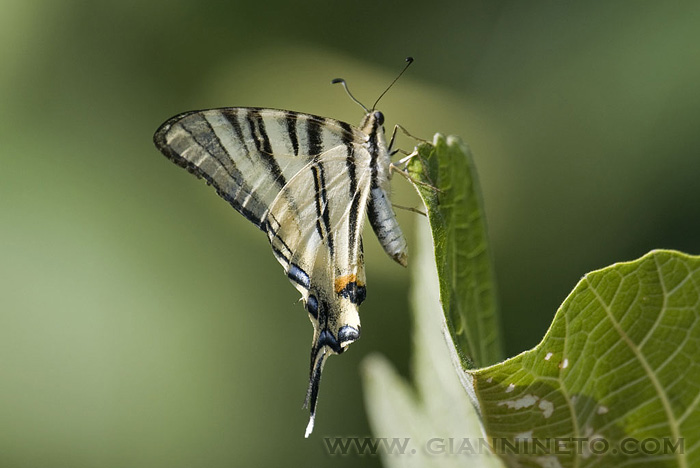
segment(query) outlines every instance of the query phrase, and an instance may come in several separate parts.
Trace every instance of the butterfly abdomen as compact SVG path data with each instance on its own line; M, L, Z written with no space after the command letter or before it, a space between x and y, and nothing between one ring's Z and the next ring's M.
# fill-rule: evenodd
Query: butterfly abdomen
M371 189L367 212L370 223L380 243L388 255L392 257L395 261L403 266L407 266L407 262L408 258L406 241L397 219L386 191L379 187Z
M369 136L366 145L372 157L372 179L367 211L370 223L379 241L386 253L403 266L407 266L408 257L406 240L399 225L390 200L390 169L391 159L387 149L383 126L384 118L382 112L374 111L367 114L361 125L362 129Z

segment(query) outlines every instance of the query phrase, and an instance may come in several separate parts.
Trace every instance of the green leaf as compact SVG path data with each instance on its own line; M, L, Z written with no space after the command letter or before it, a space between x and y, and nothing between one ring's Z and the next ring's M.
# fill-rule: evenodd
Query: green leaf
M488 362L498 359L502 355L490 261L487 254L485 226L479 215L482 209L480 200L466 208L460 203L452 203L453 209L429 212L431 223L438 221L447 228L457 217L470 216L469 231L454 229L440 237L443 248L440 262L442 275L446 275L473 264L479 273L475 275L456 275L448 281L438 280L432 237L443 232L438 228L431 228L424 218L417 217L417 245L411 261L412 280L411 297L414 322L414 351L413 368L414 386L402 379L382 356L372 356L365 361L363 371L366 405L374 434L378 437L410 439L409 452L403 455L381 452L385 466L448 467L462 467L467 461L471 467L502 467L502 463L498 457L490 453L475 406L466 395L453 361L471 362L466 353ZM453 181L454 192L443 186L437 193L432 185L425 185L425 196L446 198L457 192L463 201L466 193L476 194L477 188L468 174L473 174L472 164L465 159L462 145L455 139L436 136L436 146L425 144L419 146L420 159L446 171L440 182ZM454 318L452 326L447 326L441 303L446 295L467 298L488 312L474 320L457 299L451 301ZM432 153L439 153L442 160L453 158L455 172L461 171L464 179L448 177L447 164L438 164L438 157ZM458 352L445 338L446 328L460 336L465 350ZM490 339L484 340L467 325L467 321L480 329ZM448 259L448 247L459 252ZM447 261L451 268L444 268ZM476 350L474 355L468 349Z
M376 355L366 358L363 368L363 383L368 414L375 437L410 439L404 454L380 452L386 467L464 467L466 460L472 468L504 466L497 457L489 453L488 444L482 437L483 433L475 407L466 395L455 368L444 332L444 318L440 304L438 283L429 225L423 218L418 218L417 247L411 261L413 286L411 297L414 321L414 348L413 371L415 387L401 378L383 356Z
M426 261L427 234L419 241L413 291L416 326L415 390L396 376L387 364L376 359L368 362L365 374L371 425L389 435L409 426L411 435L424 449L429 439L449 437L475 439L474 424L479 422L494 450L508 466L595 467L638 466L700 466L700 257L669 251L656 250L633 262L621 263L585 275L559 309L549 330L538 346L504 362L476 370L470 369L471 362L488 362L496 356L501 342L489 333L497 333L494 290L482 208L468 150L456 139L436 135L434 145L422 144L409 168L427 205L437 267ZM466 460L429 455L424 466ZM461 391L455 392L446 367L449 360ZM438 339L440 324L446 329L447 345ZM481 464L494 463L493 457L474 459ZM472 413L463 410L466 401L475 405ZM384 459L392 466L406 459ZM437 290L444 311L440 315L436 294ZM437 270L439 281L425 272ZM479 333L467 327L481 327Z
M487 232L480 190L470 151L459 139L436 134L433 145L426 143L417 146L418 156L411 160L408 167L409 175L419 182L416 186L427 208L435 247L435 255L440 285L440 292L448 327L464 368L493 364L504 358L498 317L494 275L487 239Z
M560 466L612 466L653 461L653 466L698 466L700 460L700 258L671 251L653 251L636 261L621 263L587 274L563 303L543 341L533 349L497 365L471 373L486 432L499 443L505 440L571 438L563 444L572 452L556 455ZM542 455L508 456L513 464L542 464ZM580 451L575 448L576 438L587 438ZM626 448L635 453L620 453Z

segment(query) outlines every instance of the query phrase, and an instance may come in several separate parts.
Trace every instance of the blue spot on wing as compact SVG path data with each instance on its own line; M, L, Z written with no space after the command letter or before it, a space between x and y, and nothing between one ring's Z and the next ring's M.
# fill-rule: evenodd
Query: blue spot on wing
M318 319L318 302L317 298L313 295L309 295L306 304L307 311L316 319Z
M294 264L292 264L287 274L288 278L292 281L302 286L308 290L310 286L310 282L309 275L299 267Z

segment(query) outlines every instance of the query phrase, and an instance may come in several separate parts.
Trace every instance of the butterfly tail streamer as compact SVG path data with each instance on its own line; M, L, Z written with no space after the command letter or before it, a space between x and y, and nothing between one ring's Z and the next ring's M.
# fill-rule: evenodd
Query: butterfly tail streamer
M323 346L311 356L311 369L309 385L304 406L310 410L310 418L305 433L305 438L309 437L313 430L315 421L316 408L320 383L323 367L328 356L328 354L325 346Z

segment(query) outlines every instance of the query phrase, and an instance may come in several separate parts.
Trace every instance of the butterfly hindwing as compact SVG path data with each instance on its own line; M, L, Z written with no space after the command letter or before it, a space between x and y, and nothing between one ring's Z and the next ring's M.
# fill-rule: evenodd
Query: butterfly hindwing
M332 323L344 307L342 299L358 305L364 297L364 267L361 248L361 235L371 176L369 155L360 147L349 144L331 149L314 160L290 180L270 206L266 221L268 234L274 253L292 282L302 294L312 317L322 330L330 319Z

